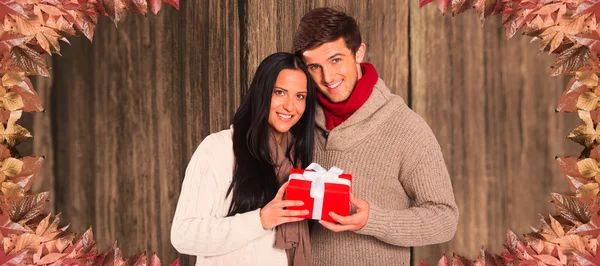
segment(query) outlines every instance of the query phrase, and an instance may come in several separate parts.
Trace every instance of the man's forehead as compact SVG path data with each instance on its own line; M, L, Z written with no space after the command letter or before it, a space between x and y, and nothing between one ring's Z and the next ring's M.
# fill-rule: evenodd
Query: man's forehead
M309 50L304 51L302 54L307 64L318 63L323 61L327 61L331 57L339 54L344 55L350 54L350 49L347 48L342 38L342 42L336 41L328 42Z

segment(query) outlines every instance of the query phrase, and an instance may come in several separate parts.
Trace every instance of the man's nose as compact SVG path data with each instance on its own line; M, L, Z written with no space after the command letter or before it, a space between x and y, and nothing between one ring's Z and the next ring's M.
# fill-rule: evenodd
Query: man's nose
M323 77L323 81L327 84L328 84L334 81L333 78L334 78L333 71L328 67L323 67L322 69Z

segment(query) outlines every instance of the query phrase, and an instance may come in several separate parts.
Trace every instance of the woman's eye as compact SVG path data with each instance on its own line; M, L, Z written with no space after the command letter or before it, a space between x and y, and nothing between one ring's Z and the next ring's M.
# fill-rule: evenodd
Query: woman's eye
M311 70L315 70L319 68L319 66L315 65L311 65L310 68Z
M300 94L301 95L296 96L300 99L305 99L305 95Z
M277 95L284 95L284 92L280 90L276 90L274 93Z

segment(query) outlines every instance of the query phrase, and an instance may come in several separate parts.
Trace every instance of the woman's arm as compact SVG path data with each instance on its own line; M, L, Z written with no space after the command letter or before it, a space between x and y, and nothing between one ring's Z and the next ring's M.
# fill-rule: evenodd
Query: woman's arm
M224 254L244 246L256 239L271 232L271 230L264 230L261 224L259 209L230 217L222 217L225 208L230 208L224 205L225 197L224 186L228 186L230 179L224 176L216 176L214 169L221 164L232 164L233 158L221 158L223 153L214 151L222 151L225 145L221 145L219 136L211 135L203 141L193 155L187 168L171 230L171 243L180 253L199 256L210 256ZM228 165L224 167L233 167Z

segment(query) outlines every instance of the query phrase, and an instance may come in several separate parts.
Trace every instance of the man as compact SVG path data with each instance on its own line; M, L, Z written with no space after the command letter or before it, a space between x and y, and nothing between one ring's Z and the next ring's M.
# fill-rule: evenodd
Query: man
M410 263L410 247L427 245L449 241L456 231L458 212L450 180L438 142L426 122L409 108L399 96L392 94L378 75L373 65L363 62L366 50L355 19L338 10L329 8L318 8L307 13L302 19L293 39L293 50L304 59L311 75L319 88L319 106L316 119L315 161L327 168L338 166L353 175L351 203L356 209L355 213L345 217L331 213L332 218L339 223L321 221L312 229L311 240L314 265L405 265Z

